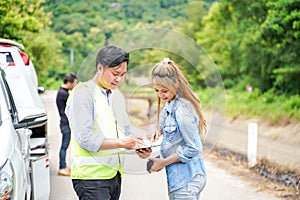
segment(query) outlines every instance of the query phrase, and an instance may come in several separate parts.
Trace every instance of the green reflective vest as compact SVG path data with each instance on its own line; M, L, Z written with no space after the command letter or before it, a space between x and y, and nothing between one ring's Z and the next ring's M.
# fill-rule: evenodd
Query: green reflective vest
M119 153L119 149L101 150L95 153L82 149L74 137L72 137L71 142L71 158L72 162L71 169L71 179L111 179L116 175L118 171L121 173L121 178L123 175L123 163L124 159L123 155ZM125 105L125 101L124 97L119 90L115 90L112 95L113 101L113 110L112 110L103 94L97 85L90 82L81 83L76 87L86 87L93 93L94 109L94 134L102 134L104 138L124 138L124 130L122 116L125 118L125 114L127 116ZM70 97L73 95L71 93Z

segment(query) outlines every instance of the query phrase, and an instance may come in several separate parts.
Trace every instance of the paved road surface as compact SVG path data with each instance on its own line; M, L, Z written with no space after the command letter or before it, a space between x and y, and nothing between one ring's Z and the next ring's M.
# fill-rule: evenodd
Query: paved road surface
M166 178L163 170L158 173L148 174L145 170L146 160L143 160L134 155L127 155L125 163L125 169L126 173L123 179L122 188L121 200L168 200L167 193ZM205 160L208 173L208 177L207 184L202 196L202 199L209 200L257 200L255 199L264 200L274 200L279 199L274 197L254 191L248 184L237 177L231 175L224 170L217 167L212 163L207 160ZM59 130L59 118L56 106L55 105L55 99L56 91L47 91L42 97L44 104L47 108L49 120L48 129L50 147L51 189L50 200L76 200L77 198L73 190L70 178L57 175L58 165L58 154L61 141L61 136Z
M220 123L224 121L222 121L220 116L216 116L210 125L209 130L214 134L209 134L215 136L207 138L210 143L211 138L212 139L211 143L214 143L217 136L218 146L221 147L226 147L234 151L247 155L247 139L248 123L253 122L258 124L258 142L257 146L258 158L260 159L264 158L271 161L288 168L300 170L300 156L294 156L296 155L300 155L299 143L288 142L279 140L272 140L266 136L267 134L262 132L267 128L260 127L260 123L254 119L250 119L241 121L237 120L233 122L229 122L228 118L223 124ZM219 135L214 133L219 133L219 129L215 127L219 127L224 126Z

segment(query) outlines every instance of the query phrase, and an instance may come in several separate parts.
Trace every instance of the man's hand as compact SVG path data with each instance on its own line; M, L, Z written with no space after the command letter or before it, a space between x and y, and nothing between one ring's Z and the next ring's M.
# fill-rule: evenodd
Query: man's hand
M116 139L112 139L106 138L104 139L102 144L99 150L104 150L111 149L122 148L133 149L141 147L145 145L142 138L140 137L126 137L128 138Z
M140 158L144 159L147 158L151 155L152 151L153 150L149 147L150 148L146 148L138 149L137 148L136 153Z
M118 140L118 148L125 148L130 149L137 148L141 147L145 145L142 138L140 137L126 137L128 138L123 138Z

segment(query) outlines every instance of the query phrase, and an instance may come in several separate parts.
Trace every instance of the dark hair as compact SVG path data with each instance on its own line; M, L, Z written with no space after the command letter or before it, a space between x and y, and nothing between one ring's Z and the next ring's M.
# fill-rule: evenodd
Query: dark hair
M126 51L119 47L113 46L106 46L99 50L99 51L96 57L96 69L99 63L103 66L103 68L109 67L113 67L117 66L123 62L127 62L128 65L129 61L129 53L126 52Z
M73 83L75 79L78 79L76 75L72 72L70 72L66 74L63 79L64 84L68 82L69 82Z

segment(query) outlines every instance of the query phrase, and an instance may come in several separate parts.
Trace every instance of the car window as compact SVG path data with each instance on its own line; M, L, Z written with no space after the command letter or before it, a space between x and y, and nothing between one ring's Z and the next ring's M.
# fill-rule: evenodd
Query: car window
M3 71L0 70L0 101L1 109L5 109L10 112L1 111L2 117L2 119L7 118L10 114L12 121L16 121L17 112L16 107L12 99L12 96L10 92L9 87L5 79L4 80L4 75Z
M10 107L9 109L7 102L9 100L5 98L5 92L3 90L4 88L2 83L0 81L0 98L1 112L0 110L1 114L1 120L6 119L7 119L8 115L9 116L8 112L6 112L12 109ZM7 111L5 112L6 111L2 111L2 109L6 109Z
M10 52L0 52L0 53L5 55L6 57L6 61L8 64L8 66L14 66L15 64L12 56Z

